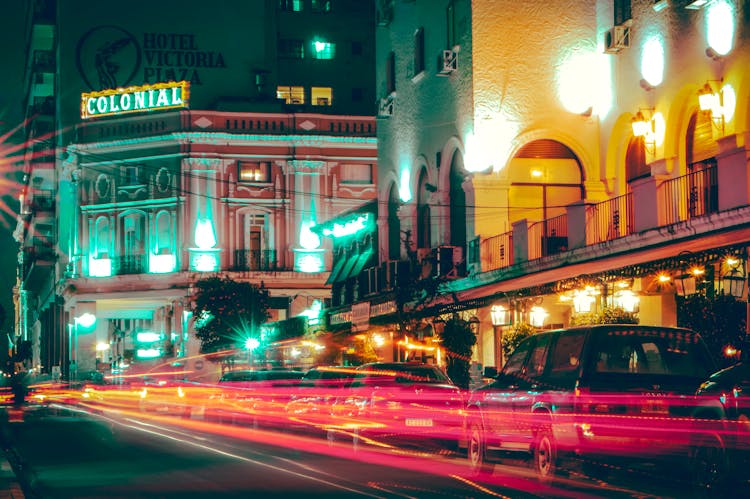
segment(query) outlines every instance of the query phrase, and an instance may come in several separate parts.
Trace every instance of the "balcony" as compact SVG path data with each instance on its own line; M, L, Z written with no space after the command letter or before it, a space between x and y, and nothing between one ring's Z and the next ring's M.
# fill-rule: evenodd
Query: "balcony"
M120 275L139 274L147 272L147 254L142 253L132 255L118 256L112 259L112 273L115 275Z
M520 262L540 260L570 250L610 242L646 230L666 227L668 233L674 233L672 226L720 213L719 198L720 187L725 192L732 192L731 198L747 199L736 195L736 187L729 185L732 181L732 174L724 175L726 184L721 186L716 165L663 181L651 177L642 184L633 186L633 192L594 204L575 204L568 207L566 214L540 221L530 222L523 220L515 222L513 231L482 239L480 243L481 271L485 272L505 268ZM736 206L730 206L725 209L747 206L747 200Z
M285 270L278 267L276 250L234 250L234 263L230 269L234 271L270 271Z

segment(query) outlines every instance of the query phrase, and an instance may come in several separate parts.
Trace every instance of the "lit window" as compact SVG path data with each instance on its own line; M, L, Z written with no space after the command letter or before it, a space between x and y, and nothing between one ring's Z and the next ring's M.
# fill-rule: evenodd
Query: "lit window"
M238 176L240 182L249 182L270 183L270 162L238 161Z
M290 86L277 86L277 98L283 100L287 104L304 104L305 102L304 87Z
M108 258L109 255L110 239L109 220L105 217L99 217L96 222L96 234L95 253L94 258L100 259L101 258Z
M335 58L335 44L330 42L323 41L318 39L312 41L311 57L315 59L325 60L329 60Z
M156 217L157 233L157 254L171 254L171 241L172 243L171 229L170 216L168 212L162 212Z
M372 164L342 164L340 172L342 184L372 184Z
M332 106L332 91L331 87L311 87L311 104L318 106Z
M279 0L279 9L283 11L299 12L303 11L303 0Z

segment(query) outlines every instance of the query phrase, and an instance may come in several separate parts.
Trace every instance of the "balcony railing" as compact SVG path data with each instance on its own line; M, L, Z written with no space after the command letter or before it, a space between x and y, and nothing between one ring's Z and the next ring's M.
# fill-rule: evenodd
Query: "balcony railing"
M506 267L512 264L513 258L513 236L512 231L487 238L480 243L481 267L482 272Z
M113 257L112 264L112 272L116 275L136 274L147 273L147 258L146 254L140 253L137 254Z
M587 244L595 244L615 239L629 235L633 232L633 216L632 193L628 193L587 207L586 212L586 228Z
M234 263L231 269L237 271L241 270L256 271L270 271L281 270L278 266L276 250L235 250L234 255Z
M664 225L670 225L712 213L718 212L718 175L716 166L712 166L663 182L659 188L661 198L660 200L666 208L664 214L664 220L660 222Z
M529 254L528 258L531 260L559 253L568 249L567 233L567 216L563 214L552 218L533 223L528 229Z

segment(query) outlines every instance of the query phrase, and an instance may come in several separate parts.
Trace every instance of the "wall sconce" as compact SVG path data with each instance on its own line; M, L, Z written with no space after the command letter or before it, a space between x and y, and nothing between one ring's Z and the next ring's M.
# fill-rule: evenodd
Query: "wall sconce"
M472 316L468 321L469 328L471 332L475 335L477 335L479 331L480 321L476 316Z
M640 109L633 118L631 124L634 137L642 137L644 141L644 146L649 154L654 155L656 148L656 131L653 116L653 108L649 108L645 109Z
M698 281L705 272L705 269L698 267L693 267L675 278L674 283L676 293L680 296L690 296L696 294L698 291Z
M713 81L709 80L698 92L699 107L701 111L710 115L711 120L719 132L723 135L724 131L724 119L723 96L723 91L721 88L715 90L711 83L717 83L720 88L722 81L723 80Z
M736 298L742 298L744 291L746 277L745 264L744 260L740 258L732 256L725 259L721 264L721 289L722 293L730 295Z
M535 306L530 309L529 314L529 321L532 326L539 328L543 327L545 321L548 316L549 315L545 309L539 306Z
M639 296L629 289L623 289L615 292L613 299L614 306L630 313L637 313L639 310L639 304L640 300Z
M511 317L510 310L505 306L501 304L497 304L491 306L490 313L491 319L493 326L506 326L511 324Z
M573 297L573 303L575 312L580 313L586 313L591 312L592 306L596 299L591 294L588 290L575 290Z

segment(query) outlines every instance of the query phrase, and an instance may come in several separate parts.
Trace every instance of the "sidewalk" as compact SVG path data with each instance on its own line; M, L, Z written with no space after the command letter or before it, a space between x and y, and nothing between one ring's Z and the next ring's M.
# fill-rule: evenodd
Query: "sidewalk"
M23 491L5 452L3 444L0 448L0 499L24 499L25 495ZM7 407L0 407L0 425L19 424L16 422L9 422L9 420L16 420L16 416L11 408ZM7 426L1 431L8 431Z

